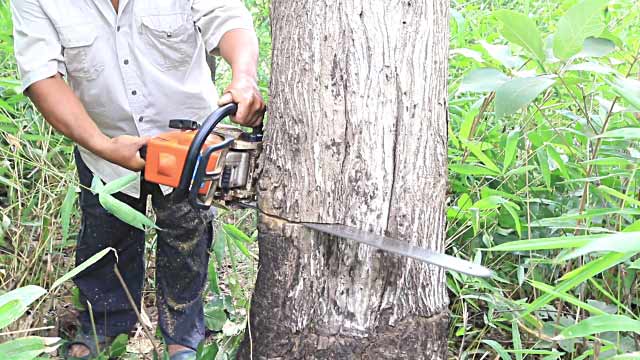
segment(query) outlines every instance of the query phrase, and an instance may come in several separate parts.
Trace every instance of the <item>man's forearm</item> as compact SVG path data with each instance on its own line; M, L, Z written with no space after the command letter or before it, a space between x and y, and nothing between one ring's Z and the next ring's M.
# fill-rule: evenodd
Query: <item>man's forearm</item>
M84 148L100 156L105 152L109 142L109 138L99 130L95 123L90 117L82 104L59 74L53 77L39 81L30 86L26 93L47 121L56 129Z
M110 138L102 132L91 118L78 98L59 75L38 81L29 87L26 93L47 121L56 129L84 148L106 160L131 170L138 171L144 167L144 160L140 158L138 151L149 139L126 135Z
M234 79L245 77L255 80L257 76L257 67L259 51L258 42L254 32L243 29L235 29L224 34L219 44L220 54L230 65L232 69L232 75Z
M219 44L220 54L230 65L232 69L232 80L230 85L226 89L224 94L219 100L218 105L223 105L232 102L238 103L238 110L233 120L242 125L254 127L260 125L266 108L259 91L257 84L257 68L259 48L257 39L253 31L241 29L237 29L226 32Z

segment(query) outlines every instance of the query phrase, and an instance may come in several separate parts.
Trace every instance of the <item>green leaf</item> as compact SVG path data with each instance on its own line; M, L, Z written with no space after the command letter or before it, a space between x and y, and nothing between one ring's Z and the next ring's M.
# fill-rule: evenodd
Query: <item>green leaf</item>
M69 236L69 230L72 212L77 198L77 194L74 186L69 186L60 210L60 217L62 237L63 242L67 240Z
M475 157L483 163L486 167L495 172L499 174L500 170L497 165L493 162L489 156L488 156L482 151L481 144L474 142L470 142L466 144L467 147Z
M589 72L606 75L618 73L614 69L608 66L604 65L594 62L585 62L583 63L573 64L566 67L565 69L569 71L582 71Z
M567 260L582 256L590 253L599 252L635 253L640 252L640 235L636 232L623 232L619 233L605 235L601 238L592 241L562 257L562 260Z
M485 210L489 210L496 209L507 202L507 200L499 196L493 196L493 195L479 200L471 206L472 209Z
M589 37L584 42L582 51L576 57L591 57L595 58L607 56L608 55L615 50L615 43L608 39L603 38Z
M595 139L600 138L618 140L631 140L640 139L640 128L623 128L619 129L608 131L600 135L592 137Z
M114 255L117 256L117 251L113 248L109 247L95 254L81 264L65 274L65 275L56 280L51 287L50 290L51 291L65 282L71 279L89 267L97 262L105 256L109 252L113 251Z
M500 173L487 168L480 166L476 165L464 164L449 164L449 170L456 173L464 175L479 176L496 176Z
M505 148L505 155L503 163L503 172L505 172L513 162L516 156L518 144L521 134L520 130L515 129L508 134L506 143Z
M606 235L586 235L582 236L567 236L544 238L537 239L516 241L504 243L488 249L488 251L507 251L511 252L516 251L527 251L546 250L572 248L582 247L591 242L601 238Z
M481 68L472 70L467 74L463 78L460 86L457 92L487 92L494 91L502 84L509 80L509 77L500 71L492 68Z
M640 359L640 352L632 352L634 353L629 353L617 355L609 358L606 360L636 360Z
M514 207L513 203L505 202L503 206L511 216L514 222L515 228L518 235L518 237L522 237L522 229L520 220L517 212L515 208Z
M525 62L522 58L512 55L511 50L508 45L496 45L490 44L483 40L481 40L480 43L490 56L499 62L506 67L512 69L517 69L523 66Z
M133 173L119 178L106 184L100 191L101 193L105 193L110 195L119 192L123 190L131 184L135 182L140 180L140 177L138 173Z
M31 360L45 352L51 352L60 345L55 345L60 342L59 338L26 337L25 337L10 341L0 344L0 353L3 357L3 359L20 360Z
M536 150L536 155L538 159L538 163L543 177L544 182L547 188L547 189L551 190L551 171L549 165L548 156L545 147L541 147Z
M41 287L33 285L29 285L8 292L0 296L0 329L4 328L12 323L23 315L31 304L46 293L46 290Z
M557 166L560 172L565 179L570 179L571 177L566 166L565 161L560 154L555 148L553 145L549 145L545 147L547 152L548 157L552 159L555 163Z
M594 306L584 302L580 300L574 296L568 293L557 292L553 287L547 284L531 280L529 283L535 288L543 292L548 293L562 300L586 311L594 315L606 315L606 312Z
M1 329L9 325L22 316L26 310L26 308L20 300L11 300L0 306L0 329Z
M608 4L608 0L585 0L570 8L567 12L560 20L558 24L558 29L554 37L553 48L555 56L561 60L565 60L579 53L583 49L586 38L599 36L605 28L603 20L603 8Z
M598 186L598 190L618 198L624 201L625 203L640 206L640 201L616 190L608 187L604 185Z
M555 83L554 79L543 77L531 77L529 78L519 78L513 79L505 83L496 90L495 106L496 118L500 119L505 116L513 114L522 108L528 105L540 95L544 91Z
M93 176L91 186L91 190L94 194L98 194L103 190L104 186L100 178L96 176Z
M537 61L544 62L546 58L542 38L538 29L534 21L526 15L510 10L499 10L494 13L496 17L502 24L500 31L504 38L511 42L521 46L530 52Z
M606 332L640 332L640 321L632 319L623 315L603 315L593 316L577 323L562 330L560 334L553 339L557 341L574 338L584 337Z
M631 258L634 254L614 253L610 253L601 257L591 261L571 272L569 279L566 274L564 280L553 289L554 293L564 293L572 289L595 276ZM520 316L525 316L537 310L551 302L556 296L552 293L547 293L540 296L527 306L525 310Z
M226 232L220 229L216 233L216 237L213 246L213 251L217 262L219 267L222 267L226 249Z
M218 275L216 267L216 260L214 259L209 260L208 270L209 286L211 291L216 295L220 295L220 290L218 282Z
M612 88L616 94L632 105L635 109L640 110L640 81L635 80L626 78L619 77L615 77L612 81L605 79L605 80Z
M253 242L253 240L247 235L242 231L232 224L224 224L223 227L224 231L235 240L237 240L248 244Z
M125 223L141 230L146 231L152 228L159 229L152 220L147 217L146 216L129 205L104 192L99 192L99 198L100 204L113 215Z
M512 359L508 353L501 344L493 340L482 340L482 344L483 343L489 346L499 355L501 360L512 360Z
M127 334L119 334L113 341L110 346L109 351L109 356L112 358L119 358L126 353L126 347L128 343L129 338Z

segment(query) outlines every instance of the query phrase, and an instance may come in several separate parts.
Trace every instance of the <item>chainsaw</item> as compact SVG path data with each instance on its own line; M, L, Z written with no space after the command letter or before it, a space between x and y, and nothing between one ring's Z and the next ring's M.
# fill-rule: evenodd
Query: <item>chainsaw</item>
M232 103L219 108L206 118L200 126L196 121L180 119L170 121L168 126L174 130L153 137L140 152L145 161L144 177L146 181L175 188L175 196L187 198L193 207L199 209L208 209L212 206L228 209L233 208L249 208L262 212L256 205L257 197L256 185L258 180L257 163L262 150L263 130L261 125L248 132L239 127L221 124L222 120L237 113L237 104ZM297 223L309 229L327 234L336 238L347 239L398 255L411 258L461 273L479 277L492 277L492 271L478 264L412 245L406 242L340 224Z

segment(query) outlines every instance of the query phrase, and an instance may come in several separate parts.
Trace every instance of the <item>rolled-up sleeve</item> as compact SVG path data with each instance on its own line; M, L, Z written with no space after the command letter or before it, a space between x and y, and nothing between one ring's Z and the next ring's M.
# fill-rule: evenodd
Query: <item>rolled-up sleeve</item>
M204 40L207 52L217 54L219 42L224 34L230 30L239 29L244 29L254 31L253 23L251 15L245 6L238 0L193 0L192 7L192 11L197 25L200 29Z
M11 6L14 28L14 50L22 85L21 91L25 90L34 83L60 73L64 75L66 71L62 54L62 47L56 30L48 16L44 12L38 0L12 0Z

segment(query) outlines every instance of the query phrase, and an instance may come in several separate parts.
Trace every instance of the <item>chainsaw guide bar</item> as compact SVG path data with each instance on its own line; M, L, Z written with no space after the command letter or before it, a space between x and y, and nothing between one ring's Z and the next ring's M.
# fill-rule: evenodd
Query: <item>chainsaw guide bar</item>
M434 265L461 273L477 277L492 277L492 271L487 268L477 264L445 254L436 252L420 247L412 245L407 242L361 230L356 228L344 225L334 224L301 223L307 228L340 238L353 240L359 243L392 253Z

